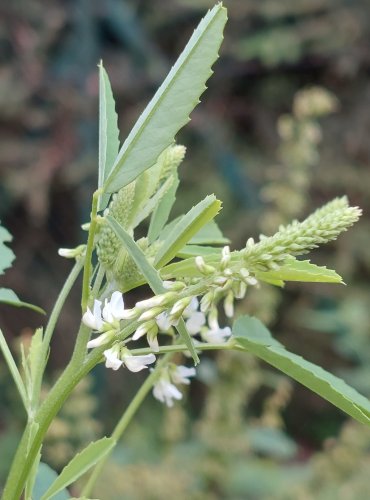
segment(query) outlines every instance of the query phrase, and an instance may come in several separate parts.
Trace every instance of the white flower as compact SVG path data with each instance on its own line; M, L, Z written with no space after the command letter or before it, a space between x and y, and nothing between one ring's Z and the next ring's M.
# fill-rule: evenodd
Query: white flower
M161 378L153 385L153 396L161 402L166 404L169 408L173 406L173 400L182 400L182 393L178 390L176 386L170 382L167 378Z
M87 310L84 314L82 320L84 324L92 329L97 331L101 331L103 324L103 322L101 314L101 301L95 299L93 309L93 313L88 307Z
M122 319L124 319L124 303L122 293L116 291L112 294L110 302L106 299L102 314L104 321L108 323L113 323Z
M230 327L226 327L222 328L218 327L219 328L205 329L201 332L202 339L209 343L213 343L218 344L225 343L227 340L231 335L231 331Z
M104 351L104 355L106 359L105 366L108 368L112 368L113 370L117 370L122 366L123 362L119 357L120 353L120 349L119 345L116 345L111 348L107 350Z
M194 311L191 315L186 321L186 326L188 331L190 335L194 335L198 334L201 330L201 327L204 326L204 325L206 321L204 313L203 313L199 311Z
M148 367L147 365L151 364L155 362L156 358L154 354L141 355L135 356L132 355L127 352L122 355L122 360L125 365L130 371L134 372L138 372Z
M196 371L194 367L188 367L180 365L181 366L176 366L176 368L175 369L171 371L171 377L174 383L179 384L186 384L186 385L190 384L190 382L189 378L194 376L196 375Z
M183 314L186 319L186 326L188 331L190 335L195 335L199 333L202 327L206 322L205 316L203 312L198 311L199 303L198 299L195 297L193 297L190 303L186 308L183 313Z
M102 302L98 300L94 300L93 311L91 311L88 307L82 318L83 323L94 331L103 333L100 336L88 342L87 347L92 348L102 345L110 340L114 334L115 331L119 329L119 321L124 318L127 311L124 310L124 303L122 294L118 291L114 291L109 302L106 298L103 309L102 308Z
M191 316L193 312L197 311L199 306L199 302L197 298L197 297L193 296L189 304L185 309L183 312L184 317L188 317L187 318Z
M107 343L111 340L115 333L111 330L100 335L94 339L90 340L87 344L87 348L89 349L93 348L98 347Z
M94 300L93 312L88 307L82 319L85 325L96 331L105 331L112 328L110 326L117 326L116 323L122 319L124 319L124 303L122 294L118 291L114 291L109 302L106 298L102 311L102 302L98 300Z
M172 326L172 322L170 321L169 316L167 312L161 312L156 318L156 322L160 331L165 332L167 332L170 328Z

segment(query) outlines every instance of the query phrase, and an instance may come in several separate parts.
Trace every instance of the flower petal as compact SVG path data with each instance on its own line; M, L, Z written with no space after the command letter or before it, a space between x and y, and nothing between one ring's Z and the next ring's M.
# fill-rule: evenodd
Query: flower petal
M196 375L196 371L194 367L188 367L180 365L180 366L175 367L177 368L171 372L171 376L174 383L179 384L190 384L189 376L190 377L192 377Z
M93 309L93 313L88 307L82 318L83 323L90 328L97 331L100 331L102 327L103 323L101 315L101 301L95 299Z
M112 348L104 351L104 355L106 359L105 366L108 368L112 368L113 370L117 370L122 366L123 362L118 356L118 352L117 349Z
M195 335L199 333L201 329L201 328L206 322L205 314L199 311L194 311L186 322L186 326L188 331L190 335Z
M182 393L178 390L176 386L171 383L167 380L162 378L158 380L158 382L154 385L153 390L153 396L161 402L166 404L168 407L172 407L174 399L178 400L182 399Z
M123 361L126 366L130 371L134 372L138 372L148 367L146 366L155 362L156 358L154 354L151 354L139 356L133 356L127 354L123 356Z

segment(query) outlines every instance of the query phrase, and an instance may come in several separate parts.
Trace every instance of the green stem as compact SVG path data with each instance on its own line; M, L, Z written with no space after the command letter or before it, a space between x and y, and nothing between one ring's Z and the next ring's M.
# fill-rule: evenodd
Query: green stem
M161 370L169 360L174 353L173 351L165 355L146 379L127 408L118 422L111 435L112 438L117 442L121 437L154 384L159 376ZM89 497L95 484L97 479L101 473L113 449L95 466L95 467L89 479L81 492L81 497Z
M188 351L188 347L184 344L178 344L174 345L163 346L159 348L159 351L155 352L148 348L131 349L130 352L134 355L144 355L152 353L157 354L173 353L180 352L184 352ZM197 344L196 349L200 351L215 350L233 350L238 349L234 341L230 341L223 343L211 343Z
M81 257L76 260L76 261L60 292L50 316L48 323L46 327L44 336L43 343L47 350L50 343L55 327L61 311L68 296L78 276L84 265L85 258Z
M101 287L105 274L105 270L99 263L98 265L98 269L94 283L92 294L94 298L97 297Z
M86 250L86 255L84 269L83 279L82 298L81 305L83 313L86 309L88 304L89 298L89 292L90 282L92 270L92 255L94 247L94 243L95 235L97 227L97 216L98 202L100 194L100 190L94 191L93 197L91 215L91 219L87 243Z
M91 371L101 360L104 350L107 349L107 345L94 349L85 359L81 359L85 354L86 344L89 333L89 329L81 326L74 352L71 360L60 377L55 384L38 410L33 421L39 426L31 444L29 439L32 422L28 422L16 452L8 477L4 490L2 500L18 500L21 496L26 481L35 459L51 422L56 415L67 398L79 381ZM133 321L124 328L120 334L122 337L130 335L137 327L137 322Z

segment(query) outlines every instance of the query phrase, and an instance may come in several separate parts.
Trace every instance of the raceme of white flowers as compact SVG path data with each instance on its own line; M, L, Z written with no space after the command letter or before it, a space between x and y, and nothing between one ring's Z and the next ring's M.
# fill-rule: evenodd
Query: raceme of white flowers
M220 302L227 318L233 318L235 299L243 299L249 286L259 286L259 280L264 272L278 270L290 258L305 253L319 244L335 239L339 233L356 221L360 213L359 209L348 206L346 197L334 200L315 212L304 221L300 223L296 221L285 227L280 227L278 232L272 237L260 236L260 242L255 242L251 237L243 250L231 252L229 247L225 246L220 252L219 257L197 256L192 261L197 274L169 276L163 283L165 292L139 302L131 309L125 309L123 295L119 290L113 292L109 300L102 301L95 299L92 309L88 308L82 318L85 325L92 329L96 336L88 342L87 347L94 348L107 345L107 349L103 352L106 367L116 370L123 366L133 372L141 371L156 361L155 353L161 353L159 334L168 341L176 338L176 328L182 317L188 332L194 339L195 347L201 343L220 344L227 343L231 334L230 326L220 327L218 318ZM192 377L196 372L184 372L185 367L178 367L177 371L172 365L168 365L163 371L153 390L154 397L171 406L175 400L181 399L181 393L177 387L178 383L189 384L189 378L185 374L181 380L180 373L191 373ZM135 341L145 336L151 353L136 356L126 345L130 342ZM121 321L133 320L137 322L136 330L126 339L120 339Z

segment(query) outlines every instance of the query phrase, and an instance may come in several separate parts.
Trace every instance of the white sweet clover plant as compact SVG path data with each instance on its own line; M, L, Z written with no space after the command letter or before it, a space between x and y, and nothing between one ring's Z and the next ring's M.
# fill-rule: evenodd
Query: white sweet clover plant
M181 55L121 147L114 101L107 73L100 63L99 148L99 186L93 196L87 243L74 249L61 249L59 254L76 262L59 296L46 327L35 332L29 350L23 354L21 375L2 334L0 338L3 353L23 402L27 415L27 425L12 464L3 494L3 500L31 499L36 477L44 470L39 466L43 440L51 422L77 383L101 362L113 370L126 369L136 372L149 368L147 378L118 423L112 435L90 444L69 463L41 495L42 500L52 498L92 468L92 472L81 493L81 499L89 497L105 461L147 394L151 391L156 399L169 406L182 398L184 388L196 374L195 366L204 350L234 349L254 354L319 394L365 425L370 423L370 402L336 377L321 368L286 350L255 317L242 316L234 321L234 302L245 298L250 287L258 287L261 282L281 287L288 281L341 283L341 278L333 271L296 258L324 243L334 240L358 220L360 209L349 206L346 197L336 199L318 210L302 222L294 221L269 237L261 235L257 242L250 238L243 249L231 251L214 220L222 205L212 194L199 202L186 214L168 223L179 182L177 170L185 155L185 147L174 143L175 135L189 119L189 115L199 100L218 54L227 17L226 9L218 3L200 23ZM81 271L83 275L81 323L71 359L58 381L42 401L40 393L51 338L64 302ZM14 257L6 244L11 238L4 228L0 228L0 273L10 266ZM132 308L125 307L124 301L131 289L148 284L153 293ZM0 289L0 300L19 306L25 306L11 290ZM145 219L150 221L146 238L136 239L134 230ZM174 364L173 355L181 352L185 354L183 366Z

